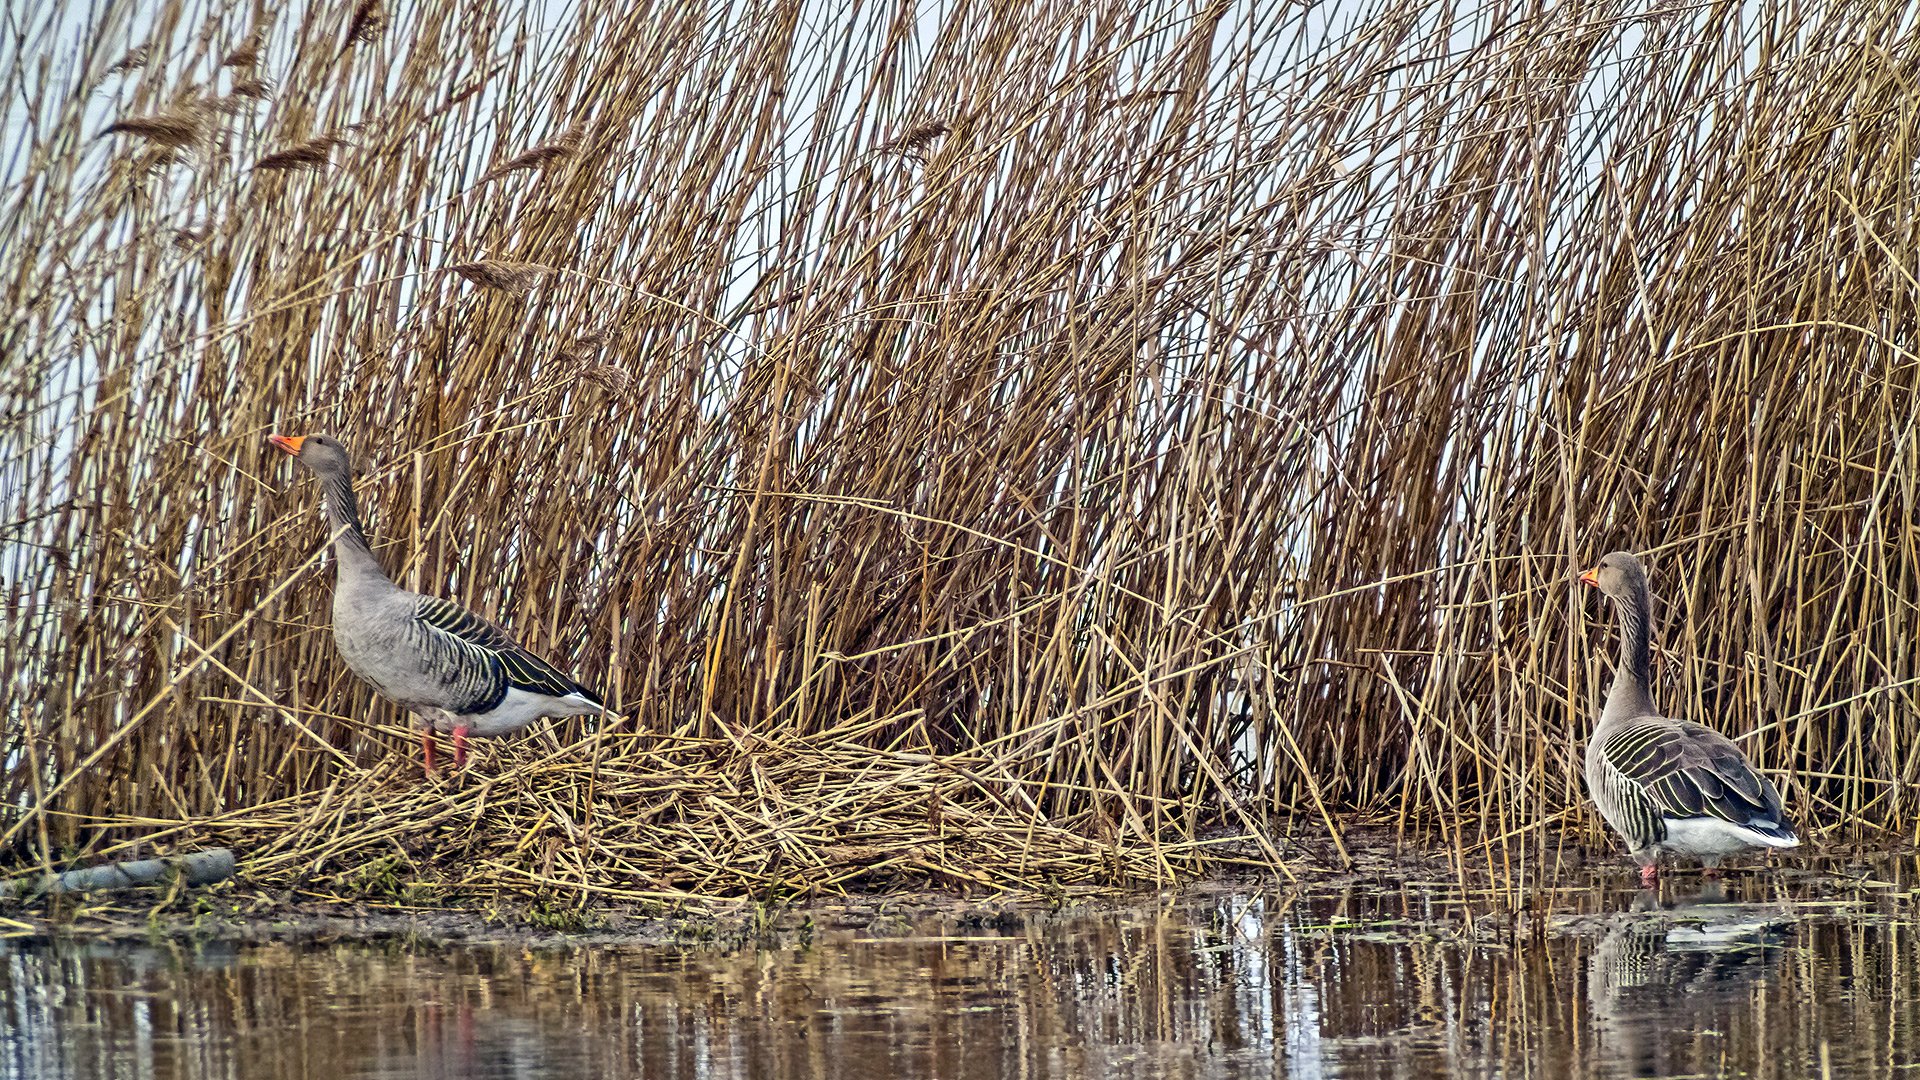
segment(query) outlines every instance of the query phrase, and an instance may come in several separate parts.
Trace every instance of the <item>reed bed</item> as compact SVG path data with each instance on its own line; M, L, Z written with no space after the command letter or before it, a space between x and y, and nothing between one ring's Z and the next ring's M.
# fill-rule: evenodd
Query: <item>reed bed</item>
M1281 864L1279 834L1357 816L1440 830L1454 848L1525 861L1592 823L1579 809L1578 750L1608 670L1610 614L1572 586L1572 572L1615 546L1647 552L1656 580L1661 701L1739 736L1814 832L1916 833L1916 448L1914 15L1906 4L1165 3L879 3L851 12L761 0L724 5L289 4L156 3L35 15L5 44L10 138L0 251L7 301L0 477L7 727L0 739L0 852L25 865L216 840L240 844L265 880L321 880L393 856L439 883L714 895L920 880L994 885L1165 880L1205 870L1218 850ZM331 650L316 492L263 442L274 431L335 433L357 450L368 525L397 580L495 616L617 704L619 722L566 721L488 752L466 781L425 783L409 770L402 718L353 680Z

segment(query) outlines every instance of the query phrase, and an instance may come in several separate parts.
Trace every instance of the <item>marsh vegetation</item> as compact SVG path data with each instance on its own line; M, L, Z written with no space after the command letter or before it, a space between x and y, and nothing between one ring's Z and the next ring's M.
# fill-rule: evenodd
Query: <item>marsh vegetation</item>
M1614 547L1646 553L1660 592L1657 699L1737 737L1815 837L1916 831L1915 597L1920 594L1915 312L1916 33L1910 5L1876 0L1785 4L1065 3L886 2L828 16L804 4L301 3L159 2L35 13L4 41L9 146L0 219L2 334L0 851L19 865L232 843L255 881L346 891L376 863L435 896L764 896L899 883L998 888L1169 881L1232 860L1284 864L1276 836L1357 818L1439 830L1460 864L1537 865L1584 816L1577 753L1603 683L1607 613L1572 586L1573 571ZM332 650L315 494L264 441L268 431L328 431L356 449L370 533L396 579L498 618L621 706L620 723L564 722L487 749L461 781L419 782L401 716L352 680Z

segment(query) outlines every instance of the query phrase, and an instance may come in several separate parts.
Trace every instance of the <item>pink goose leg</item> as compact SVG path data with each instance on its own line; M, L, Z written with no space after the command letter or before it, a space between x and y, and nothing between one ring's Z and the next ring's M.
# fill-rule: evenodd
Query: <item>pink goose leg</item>
M455 726L452 731L454 747L454 760L456 770L463 769L466 762L466 740L468 728L464 726Z
M430 776L434 773L434 768L435 742L431 729L423 732L421 738L425 773Z
M1641 867L1640 876L1642 887L1650 887L1657 883L1658 867L1656 863L1650 863Z

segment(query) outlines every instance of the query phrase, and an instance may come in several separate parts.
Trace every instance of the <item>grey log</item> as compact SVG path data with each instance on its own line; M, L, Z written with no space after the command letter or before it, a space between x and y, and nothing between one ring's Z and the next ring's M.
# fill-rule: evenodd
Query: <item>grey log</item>
M226 879L234 873L236 866L235 854L229 848L216 848L174 858L130 861L75 870L42 878L0 882L0 898L48 892L72 892L99 891L128 888L161 881L177 870L187 885L206 885Z

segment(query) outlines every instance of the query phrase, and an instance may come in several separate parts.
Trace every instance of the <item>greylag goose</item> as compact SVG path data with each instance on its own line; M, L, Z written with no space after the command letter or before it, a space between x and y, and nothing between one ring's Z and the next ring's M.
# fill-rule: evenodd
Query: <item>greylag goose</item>
M338 650L352 671L384 696L408 710L421 730L425 771L434 770L434 732L452 733L456 769L465 765L467 736L499 736L517 731L541 718L598 714L605 706L597 695L520 646L506 630L446 600L410 592L392 582L372 552L360 524L348 451L339 441L324 435L293 437L274 434L268 440L312 471L320 481L326 518L333 533L337 577L332 606L333 633Z
M1617 609L1621 632L1620 658L1601 715L1586 749L1585 772L1590 794L1608 825L1623 837L1645 884L1657 879L1659 857L1668 854L1698 858L1711 875L1723 857L1754 849L1795 847L1799 843L1774 785L1756 771L1738 746L1721 734L1696 722L1662 716L1655 710L1649 691L1650 603L1645 569L1633 554L1614 551L1578 579L1608 595Z

